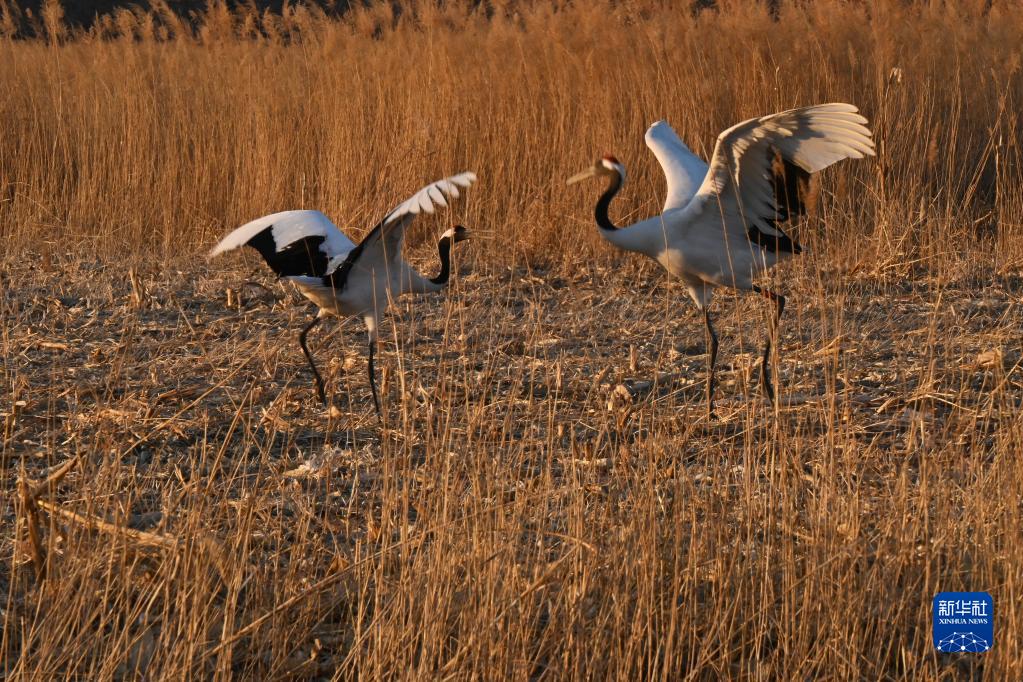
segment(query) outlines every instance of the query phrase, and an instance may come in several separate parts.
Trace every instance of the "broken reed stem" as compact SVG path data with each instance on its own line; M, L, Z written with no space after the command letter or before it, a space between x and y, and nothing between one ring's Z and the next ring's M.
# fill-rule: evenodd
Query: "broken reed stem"
M57 484L78 464L80 457L74 456L54 471L41 483L31 486L23 468L18 481L18 485L21 502L21 510L28 536L30 551L37 580L43 580L46 575L46 555L39 528L38 514L40 505L45 503L39 500L43 493L50 491Z
M128 273L132 291L131 298L132 306L137 309L145 308L148 299L148 292L144 284L138 276L134 268L130 268Z
M65 509L44 500L37 501L38 507L52 514L56 514L66 520L75 523L92 530L96 530L122 536L130 539L141 545L177 549L180 543L176 538L142 531L110 523L90 514L84 514Z
M34 497L28 485L26 478L23 471L18 483L21 500L22 513L27 531L31 556L37 581L45 578L46 570L45 555L38 526L38 508Z
M50 474L45 480L34 487L30 494L31 500L34 502L40 498L43 493L49 491L61 481L71 471L75 468L81 459L80 455L76 455L67 461L57 469ZM26 479L22 478L23 481L27 484Z

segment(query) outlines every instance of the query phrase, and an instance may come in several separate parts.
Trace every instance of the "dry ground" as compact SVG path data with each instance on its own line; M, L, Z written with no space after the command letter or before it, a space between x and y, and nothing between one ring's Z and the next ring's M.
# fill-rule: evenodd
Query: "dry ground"
M294 334L310 313L308 304L247 261L224 272L194 263L126 275L121 264L84 261L3 263L4 380L15 389L4 407L2 581L7 673L119 674L140 665L162 674L401 674L565 677L596 673L792 678L906 677L1018 670L1018 618L1012 600L1021 578L1018 487L1021 472L1023 379L1019 347L1023 284L1017 275L978 281L891 283L868 277L817 277L801 264L788 267L789 308L781 334L782 406L775 411L756 394L756 358L765 318L761 301L725 294L717 302L722 362L720 420L705 418L702 324L679 288L648 267L594 268L571 275L472 266L469 252L450 295L394 309L382 358L385 428L372 415L359 322L325 326L313 343L336 397L333 414L318 405ZM935 657L929 639L930 598L939 590L990 589L999 612L998 646L983 658ZM46 580L36 577L17 480L39 481L74 457L79 465L44 496L65 515L39 510ZM667 371L679 373L647 391L635 383Z

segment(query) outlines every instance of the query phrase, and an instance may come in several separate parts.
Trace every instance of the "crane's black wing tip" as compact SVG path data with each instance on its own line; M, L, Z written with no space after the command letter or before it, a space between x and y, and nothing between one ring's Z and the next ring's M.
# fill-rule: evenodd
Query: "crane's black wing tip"
M770 149L770 158L771 180L777 214L774 222L785 222L799 218L807 213L806 199L809 189L810 173L796 164L784 158L778 150Z
M806 198L809 190L810 173L798 165L784 158L778 149L770 148L768 154L775 207L775 216L765 221L777 234L763 232L755 227L750 227L747 232L751 242L771 253L801 254L802 247L781 230L780 225L797 219L807 214Z
M282 247L277 244L273 232L273 226L269 226L250 239L246 244L258 251L271 269L280 277L293 276L325 276L329 259L321 247L327 237L319 235L304 237Z
M774 235L761 232L757 227L750 227L747 232L750 241L765 250L771 253L788 253L797 255L802 253L802 248L799 243L795 241L783 232L774 224L770 225L781 234Z

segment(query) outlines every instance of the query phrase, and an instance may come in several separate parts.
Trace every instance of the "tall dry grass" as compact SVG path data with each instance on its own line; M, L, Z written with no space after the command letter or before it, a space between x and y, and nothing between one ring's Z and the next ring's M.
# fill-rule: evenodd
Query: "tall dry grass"
M0 173L0 223L6 243L168 255L200 250L225 229L268 211L297 206L317 206L357 233L400 196L428 179L462 168L474 168L485 181L471 202L469 218L495 235L481 255L582 260L605 254L585 221L588 196L564 190L562 179L607 149L626 160L633 176L622 211L629 216L653 212L664 189L655 162L642 145L642 133L651 121L665 116L700 153L709 154L716 132L747 116L818 101L854 100L873 121L882 150L878 163L850 164L838 171L828 206L841 226L855 225L855 251L842 239L828 239L855 261L943 259L981 239L1014 262L1021 254L1006 252L1004 213L1019 212L1019 8L1009 2L981 12L984 3L902 7L901 3L818 3L782 7L777 23L759 3L732 3L695 15L655 3L584 3L562 8L538 1L488 12L451 3L396 15L385 4L353 13L341 24L300 12L286 19L226 15L214 6L194 36L181 25L126 13L114 20L120 39L91 34L65 44L2 42ZM589 246L580 251L561 247L581 241Z
M694 15L667 2L420 4L400 13L376 3L335 22L300 8L279 16L227 12L215 3L194 28L163 8L105 18L91 34L68 35L52 2L44 40L0 42L0 236L5 246L2 356L10 398L4 408L1 668L7 676L267 677L908 679L1023 676L1018 603L1023 562L1017 490L1020 482L1019 274L1023 258L1018 73L1023 9L1012 3L782 3L776 21L762 4L736 1ZM653 269L602 245L589 221L594 188L567 190L563 180L608 149L628 164L631 180L614 208L623 221L657 211L664 182L641 137L650 121L666 117L697 152L708 155L716 132L746 116L833 99L855 102L873 122L880 155L826 172L816 216L799 235L813 252L785 271L795 295L784 348L784 383L817 397L778 413L741 399L721 425L704 423L699 382L640 401L616 389L625 373L682 366L696 380L703 362L675 349L699 331ZM226 312L220 292L238 279L201 264L202 253L226 230L258 215L293 207L319 207L354 235L423 182L466 168L482 180L451 213L481 234L466 256L473 270L434 311L400 305L394 316L387 432L353 416L354 432L310 409L300 358L277 328L293 328L306 311L279 292L271 304ZM997 645L978 659L938 656L928 640L930 598L950 589L988 589L997 599ZM759 334L755 304L726 300L721 326L733 340L730 391L745 392ZM38 481L73 456L78 469L39 498L18 495L17 479ZM365 405L359 364L349 385L354 415ZM100 529L98 521L148 529L142 536ZM308 460L330 475L305 477L299 464ZM29 520L38 519L41 550L32 550ZM130 262L145 281L124 278ZM992 347L997 359L973 362Z

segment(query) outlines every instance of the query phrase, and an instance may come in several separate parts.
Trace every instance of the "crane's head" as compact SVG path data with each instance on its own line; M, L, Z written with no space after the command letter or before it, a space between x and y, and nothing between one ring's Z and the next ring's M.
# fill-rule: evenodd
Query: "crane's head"
M586 179L593 177L605 177L618 175L623 182L626 176L625 166L612 155L606 154L592 166L568 179L567 184L571 185Z
M470 233L463 225L457 225L441 234L441 240L446 240L450 243L456 243L470 239Z
M429 280L438 290L447 284L450 272L450 257L452 244L456 242L464 241L469 239L469 232L463 225L457 225L444 232L438 242L438 253L441 264L441 269L439 274L435 277Z

